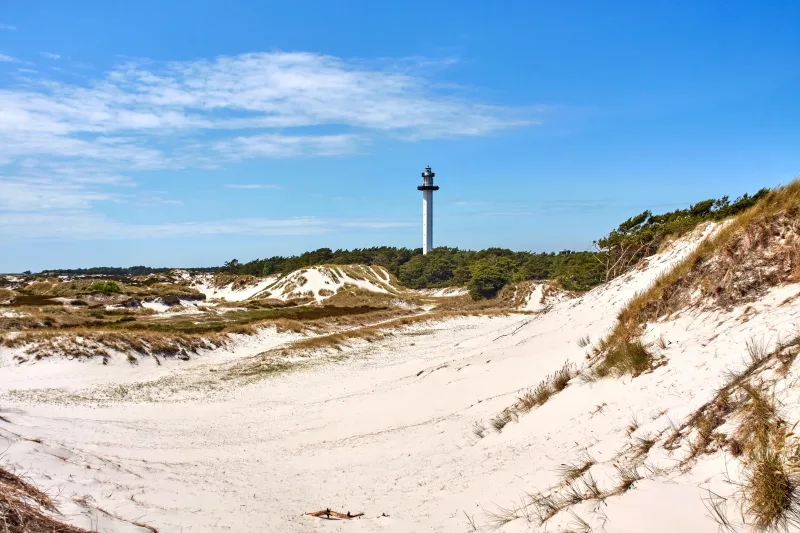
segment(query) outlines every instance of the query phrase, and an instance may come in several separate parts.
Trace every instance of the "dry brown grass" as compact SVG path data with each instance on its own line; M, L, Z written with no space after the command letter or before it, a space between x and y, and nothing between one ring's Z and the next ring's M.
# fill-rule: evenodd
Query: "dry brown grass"
M14 316L0 317L0 343L6 346L26 346L27 355L38 358L56 354L80 357L111 357L115 351L140 355L184 356L201 348L212 348L224 344L227 334L251 335L266 327L274 326L278 331L331 333L300 341L288 350L336 348L352 340L374 341L389 335L394 329L420 322L461 316L505 314L511 311L502 301L479 305L470 302L423 314L421 307L429 301L410 291L383 294L367 291L353 286L345 288L323 304L305 305L265 299L219 305L228 308L223 314L214 308L202 308L200 312L189 315L156 313L150 309L133 307L107 310L104 306L125 301L139 302L145 294L164 300L198 292L183 283L161 275L140 278L114 279L124 294L92 296L88 293L96 279L79 279L65 282L57 279L40 280L28 286L29 292L21 296L35 301L36 305L16 306ZM360 266L338 267L338 272L386 285L395 283L390 275L382 271ZM223 276L216 279L219 284L249 284L255 280L245 276ZM69 306L48 299L57 296L73 297L80 294L83 302L91 305Z
M503 315L507 313L499 310L465 311L455 312L451 311L441 312L437 310L428 313L406 314L410 311L396 310L388 310L382 315L376 315L360 319L338 320L332 323L339 325L352 325L356 326L349 329L298 341L288 346L287 350L312 350L329 348L340 349L342 345L354 340L364 340L368 342L372 342L393 334L394 331L411 325L460 317L486 315Z
M561 391L566 387L570 380L575 375L573 366L566 362L563 367L552 374L546 377L534 388L528 391L514 404L513 408L518 411L522 412L526 412L535 407L541 406L548 401L551 396Z
M613 373L619 375L628 374L637 376L651 368L654 360L652 353L639 341L632 342L624 342L609 349L606 353L602 361L594 368L594 372L600 377L603 377Z
M17 475L0 466L0 525L4 533L91 533L84 529L59 522L51 516L58 512L51 498L35 487L25 481Z
M747 344L749 357L743 369L736 371L728 371L726 375L726 384L718 390L714 397L699 408L678 427L674 428L664 445L668 449L674 449L687 432L694 432L695 438L690 444L690 455L683 461L686 463L702 453L713 453L727 444L732 455L739 456L752 447L755 436L770 432L779 419L774 403L763 383L755 381L755 376L769 366L771 361L782 358L786 350L793 348L794 342L787 344L779 344L774 351L769 353L763 347L752 341ZM727 436L717 432L718 428L730 420L737 413L741 422L735 434Z
M517 419L517 412L512 409L507 408L490 420L490 425L499 433L510 422Z
M704 303L726 307L755 298L770 287L782 282L800 279L800 255L796 251L800 242L800 180L796 180L785 186L775 188L752 208L731 220L711 237L705 240L686 258L656 280L648 289L634 297L620 313L615 328L596 350L596 354L605 356L636 342L647 322L675 312L689 305ZM700 300L691 299L698 287L702 293Z
M179 282L166 282L158 281L154 278L149 278L145 281L138 281L134 278L127 278L125 282L116 279L112 280L119 287L120 293L114 297L119 300L123 300L127 297L142 299L153 298L193 299L198 300L205 299L204 295L197 290ZM69 281L62 281L55 278L44 280L36 281L25 286L18 288L18 292L25 295L50 298L59 297L76 298L74 297L92 295L98 292L92 288L95 284L109 281L109 278L82 278Z
M800 483L798 456L796 450L788 450L785 435L774 439L760 440L745 462L742 490L744 496L743 513L759 531L789 531L789 526L796 527L800 526Z
M307 332L310 326L306 323L297 320L285 319L279 319L274 321L273 321L276 331L280 333L284 332L301 333Z
M656 439L651 435L646 435L644 436L637 436L633 445L634 453L635 457L639 458L647 455L652 448L656 443Z
M204 348L212 348L223 345L227 339L221 334L185 334L170 332L105 330L87 329L73 329L67 333L57 330L37 330L21 332L17 337L3 339L3 345L8 347L25 346L25 353L38 359L56 354L70 355L78 358L111 357L114 350L123 353L134 352L143 355L155 354L165 356L178 356Z
M392 293L383 293L370 291L354 285L349 284L345 284L334 294L329 291L332 295L324 301L325 305L329 305L347 307L369 305L377 307L388 307L393 305L401 298L398 294ZM402 294L402 299L405 303L417 306L421 305L425 301L416 295L411 293ZM323 295L324 288L319 295Z
M423 298L420 302L435 305L437 310L443 312L451 311L456 312L479 312L483 311L496 312L501 311L530 314L519 309L526 301L532 289L529 282L507 285L502 289L495 298L490 299L474 300L468 295L455 296L439 298Z
M4 288L0 288L0 303L6 302L9 301L14 298L14 297L17 293L14 291L10 289Z
M613 494L623 494L632 488L636 482L642 479L638 466L635 464L619 464L615 465L618 476L618 484Z
M391 293L402 292L399 288L401 286L397 279L383 267L362 265L338 265L340 278L345 276L340 275L343 273L353 279L367 281L379 286L383 287Z
M575 375L575 370L573 365L567 362L560 369L552 374L551 381L554 392L559 392L565 389L570 381Z
M259 279L251 275L237 275L221 273L215 275L212 281L212 286L216 288L222 288L231 285L234 290L241 290L258 284Z
M547 376L535 387L527 391L520 396L515 403L501 412L492 422L494 426L500 425L501 430L510 420L516 420L518 416L544 404L555 394L563 390L567 387L569 382L576 374L574 366L569 363L565 363L560 369ZM505 422L501 424L495 424L495 421Z
M595 459L586 450L582 450L576 460L572 462L563 464L559 467L558 472L566 484L582 477L590 468L596 464Z
M739 427L734 436L739 442L743 443L745 452L752 454L756 448L762 447L764 441L770 439L772 435L782 424L775 405L775 400L763 384L741 383L740 388L745 394L744 404L739 411Z
M253 335L254 335L258 332L258 328L251 324L237 324L224 329L223 332L227 334Z
M76 309L66 307L60 305L47 307L27 306L14 307L14 316L0 317L0 331L22 331L34 329L43 329L105 327L145 319L154 315L155 311L145 308L123 309L94 309L83 307Z
M756 531L784 531L800 526L800 447L791 429L781 416L772 388L759 378L759 374L781 359L788 350L792 353L797 340L780 344L769 354L763 344L752 341L747 344L749 360L743 370L728 373L728 383L719 390L713 399L702 406L666 440L665 447L673 449L685 430L690 429L696 437L690 444L690 452L683 464L702 453L712 453L727 445L728 452L739 460L742 467L741 481L730 481L739 487L738 493L743 518ZM713 495L706 504L713 518L723 527L729 526L722 499ZM736 429L728 436L716 432L719 427L732 421L738 422Z
M527 412L534 408L543 405L553 395L554 391L551 381L548 376L534 388L524 393L518 400L515 406L520 412Z
M233 310L223 314L212 312L190 315L157 315L150 309L111 309L71 308L60 306L42 309L35 307L20 308L20 316L0 317L0 344L10 347L26 345L28 354L38 358L55 353L80 357L109 357L112 350L170 356L223 345L229 334L255 335L262 328L274 326L279 331L290 331L299 333L351 326L370 325L382 320L390 320L407 315L407 310L372 307L305 306L259 307L242 310ZM18 332L15 336L7 335L10 331Z
M739 457L742 464L742 480L738 483L743 517L757 531L787 531L791 528L800 527L800 449L793 433L779 414L774 397L762 383L755 385L749 382L739 384L744 399L739 410L739 426L732 441L736 443L735 455ZM720 518L725 521L724 513Z

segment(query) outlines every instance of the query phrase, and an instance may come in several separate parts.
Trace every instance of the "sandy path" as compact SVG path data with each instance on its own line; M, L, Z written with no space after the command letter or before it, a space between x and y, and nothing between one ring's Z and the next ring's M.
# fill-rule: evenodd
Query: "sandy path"
M489 396L497 396L497 390L483 390L467 377L487 365L503 365L502 357L489 363L483 356L484 346L501 331L512 332L531 317L465 319L441 324L437 333L399 337L348 362L281 376L232 392L227 400L209 404L119 404L109 407L33 405L13 417L19 433L63 446L92 466L78 484L101 485L92 492L99 506L104 508L103 486L117 483L98 474L104 471L95 456L110 460L143 477L139 483L119 485L107 503L117 505L122 494L129 500L122 505L122 516L144 516L162 531L208 530L218 517L236 531L287 531L287 521L299 532L309 527L327 527L299 515L320 506L366 512L370 515L390 514L391 518L361 520L358 527L373 530L392 520L394 530L419 530L419 521L429 517L456 481L463 492L470 484L462 480L463 450L484 457L480 450L471 451L470 407ZM413 338L415 345L414 358L396 358L396 350ZM499 392L510 393L529 382L518 378L517 385ZM443 350L442 337L447 337L450 350ZM262 523L275 523L274 529Z

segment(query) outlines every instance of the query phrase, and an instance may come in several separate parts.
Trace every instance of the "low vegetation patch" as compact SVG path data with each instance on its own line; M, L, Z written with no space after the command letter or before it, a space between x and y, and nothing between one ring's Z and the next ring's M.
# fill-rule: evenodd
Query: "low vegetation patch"
M121 291L119 286L116 282L112 281L95 281L88 289L92 292L99 292L105 294L120 293Z
M490 425L499 433L510 422L517 419L517 412L512 409L507 408L490 420Z
M759 439L745 462L743 487L744 503L743 508L745 515L759 531L787 531L790 525L794 527L800 526L800 460L796 449L791 450L787 449L786 434Z
M736 495L744 522L756 531L784 531L800 526L800 445L790 426L783 418L774 396L774 387L761 379L759 375L768 369L778 369L796 359L800 339L796 338L789 342L779 343L771 352L766 349L763 342L752 340L747 343L748 358L741 370L728 372L727 382L712 399L704 404L679 427L675 427L672 434L664 443L665 449L676 450L681 439L689 440L689 452L682 464L695 459L699 454L712 453L724 449L738 460L741 466L741 477L737 480L728 479L738 489ZM713 493L705 502L711 516L722 528L730 530L731 526L726 514L725 499ZM736 426L726 434L721 431L722 426Z
M7 347L24 346L25 355L38 359L55 355L65 355L80 358L102 357L105 363L116 352L127 354L129 362L134 363L130 358L136 359L135 354L145 355L152 354L181 357L190 352L218 347L227 342L223 335L205 335L141 331L136 332L113 330L74 329L67 333L56 330L42 330L23 332L14 337L3 337L2 344Z
M582 477L590 468L596 464L595 459L585 450L583 450L575 461L561 465L558 471L566 484Z
M150 309L69 308L60 305L46 308L22 308L19 314L0 318L0 335L13 330L16 335L1 335L0 343L8 347L25 346L27 355L39 358L54 354L71 355L77 357L110 357L112 351L133 352L140 354L180 355L203 348L213 348L224 344L228 334L256 334L259 328L273 325L280 331L302 332L328 323L348 325L348 321L361 317L366 321L392 318L404 312L383 307L295 306L233 310L228 312L170 316L158 316Z
M577 375L573 365L569 363L565 363L560 369L544 378L536 387L527 391L511 406L505 409L491 421L493 427L499 432L511 421L517 419L520 414L527 413L532 409L540 406L547 402L553 395L565 389L571 379Z
M0 304L4 303L9 302L15 297L17 293L10 289L0 287Z
M606 354L603 360L598 364L594 370L599 377L603 377L613 373L619 375L628 374L636 376L650 369L654 359L652 353L639 341L625 342L610 349Z
M59 533L90 533L89 531L57 521L52 515L58 513L51 498L37 488L26 482L19 476L4 468L0 467L0 523L3 533L31 533L36 532Z
M652 360L638 341L647 322L672 313L691 305L714 305L726 307L755 298L771 287L784 281L800 279L800 256L795 252L800 243L800 179L769 192L765 190L743 202L739 201L734 213L727 209L720 209L720 216L739 213L720 230L704 241L687 257L653 283L648 289L634 297L620 313L616 326L609 336L601 341L594 352L602 358L596 368L602 372L613 368L635 374L644 370Z
M212 281L212 286L216 288L222 288L230 285L233 290L242 290L256 285L259 281L259 279L251 275L235 275L220 273L215 275Z

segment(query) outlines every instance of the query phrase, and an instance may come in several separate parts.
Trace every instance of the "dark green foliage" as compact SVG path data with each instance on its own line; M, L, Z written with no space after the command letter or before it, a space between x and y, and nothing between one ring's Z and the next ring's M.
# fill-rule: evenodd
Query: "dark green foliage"
M106 294L119 293L120 291L119 285L113 281L98 281L91 284L90 291L94 292L98 292Z
M554 258L550 278L560 281L563 287L568 290L586 291L602 283L605 279L605 266L601 254L588 252L571 252L567 251L557 254Z
M143 266L135 266L131 267L95 267L83 269L63 269L42 271L38 274L49 277L59 275L96 276L96 275L105 276L140 276L152 274L170 272L171 268L154 268ZM204 270L217 270L215 269L192 269L197 271ZM30 271L25 273L30 275Z
M719 199L710 199L699 202L686 209L681 209L655 216L648 210L628 219L605 237L595 242L600 251L604 262L603 269L607 281L625 272L643 258L654 254L662 243L669 237L679 236L693 229L699 224L706 221L719 221L747 210L768 193L769 189L764 188L751 196L746 193L731 203L726 195Z
M471 267L471 278L467 285L471 296L474 300L492 298L509 282L513 265L512 261L506 257L488 257L476 261Z
M226 262L222 267L189 269L197 272L210 271L244 275L265 276L287 273L310 266L328 264L337 265L358 264L382 266L398 278L403 285L413 289L438 288L466 285L475 299L494 297L507 283L529 280L558 280L566 290L585 291L624 273L644 257L654 254L667 238L688 232L704 221L719 220L738 214L752 206L767 193L769 189L763 189L751 196L745 194L732 202L726 197L701 201L687 208L658 215L645 211L625 221L605 237L595 242L597 252L564 250L558 253L516 252L508 249L494 248L478 251L440 247L423 256L421 249L378 247L349 250L322 248L291 257L276 256L242 263L235 259ZM54 273L85 275L142 275L169 271L144 267L118 268L102 268L50 271Z
M383 266L398 278L403 285L413 289L436 288L467 285L473 298L491 298L508 283L529 280L557 279L566 290L586 291L623 273L643 258L655 253L667 237L680 235L691 230L703 221L723 219L737 214L752 206L767 193L768 189L762 189L752 196L745 194L731 203L727 197L699 202L687 208L659 215L646 211L625 221L607 236L595 242L600 251L594 252L566 250L558 253L543 253L521 252L498 248L475 251L443 247L437 248L424 256L421 249L385 247L333 251L327 247L292 257L275 257L243 263L234 260L226 263L223 268L231 273L264 276L279 273L287 273L305 267L321 264L359 264Z

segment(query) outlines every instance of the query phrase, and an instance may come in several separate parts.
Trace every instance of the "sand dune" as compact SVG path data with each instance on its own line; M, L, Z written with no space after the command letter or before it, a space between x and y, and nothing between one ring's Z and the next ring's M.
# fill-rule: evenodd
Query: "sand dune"
M129 522L154 525L161 532L200 531L466 531L496 527L504 531L566 531L583 522L609 532L717 532L703 501L709 490L728 495L734 489L725 481L726 459L722 454L704 456L687 469L676 468L684 451L652 447L632 490L598 501L579 502L540 525L519 503L526 495L560 486L559 467L587 453L597 462L590 471L602 490L619 484L618 468L639 438L655 435L683 419L709 399L727 369L742 362L746 341L758 333L767 345L793 334L800 319L800 300L784 301L800 292L800 284L778 286L753 305L707 315L691 313L649 327L646 340L666 339L660 353L669 363L641 376L584 383L577 378L546 403L495 431L490 422L525 390L568 362L580 367L589 348L578 345L581 336L596 341L609 331L625 303L697 246L716 226L707 224L627 274L578 298L557 301L539 314L464 317L410 326L380 342L352 344L333 360L247 382L233 380L204 394L202 384L233 362L292 339L273 332L247 348L214 351L188 365L175 365L156 375L128 367L129 377L92 362L44 361L24 369L2 367L0 385L7 422L0 422L0 448L7 449L4 461L22 468L33 482L59 495L67 521L88 527L101 518L103 531L145 531ZM339 512L364 512L365 517L346 522L331 522L303 514L328 507ZM169 374L159 395L143 397L138 391L155 387ZM195 401L186 401L185 390L193 387ZM107 394L124 384L125 395ZM98 508L127 521L111 519ZM66 364L80 371L61 371Z

